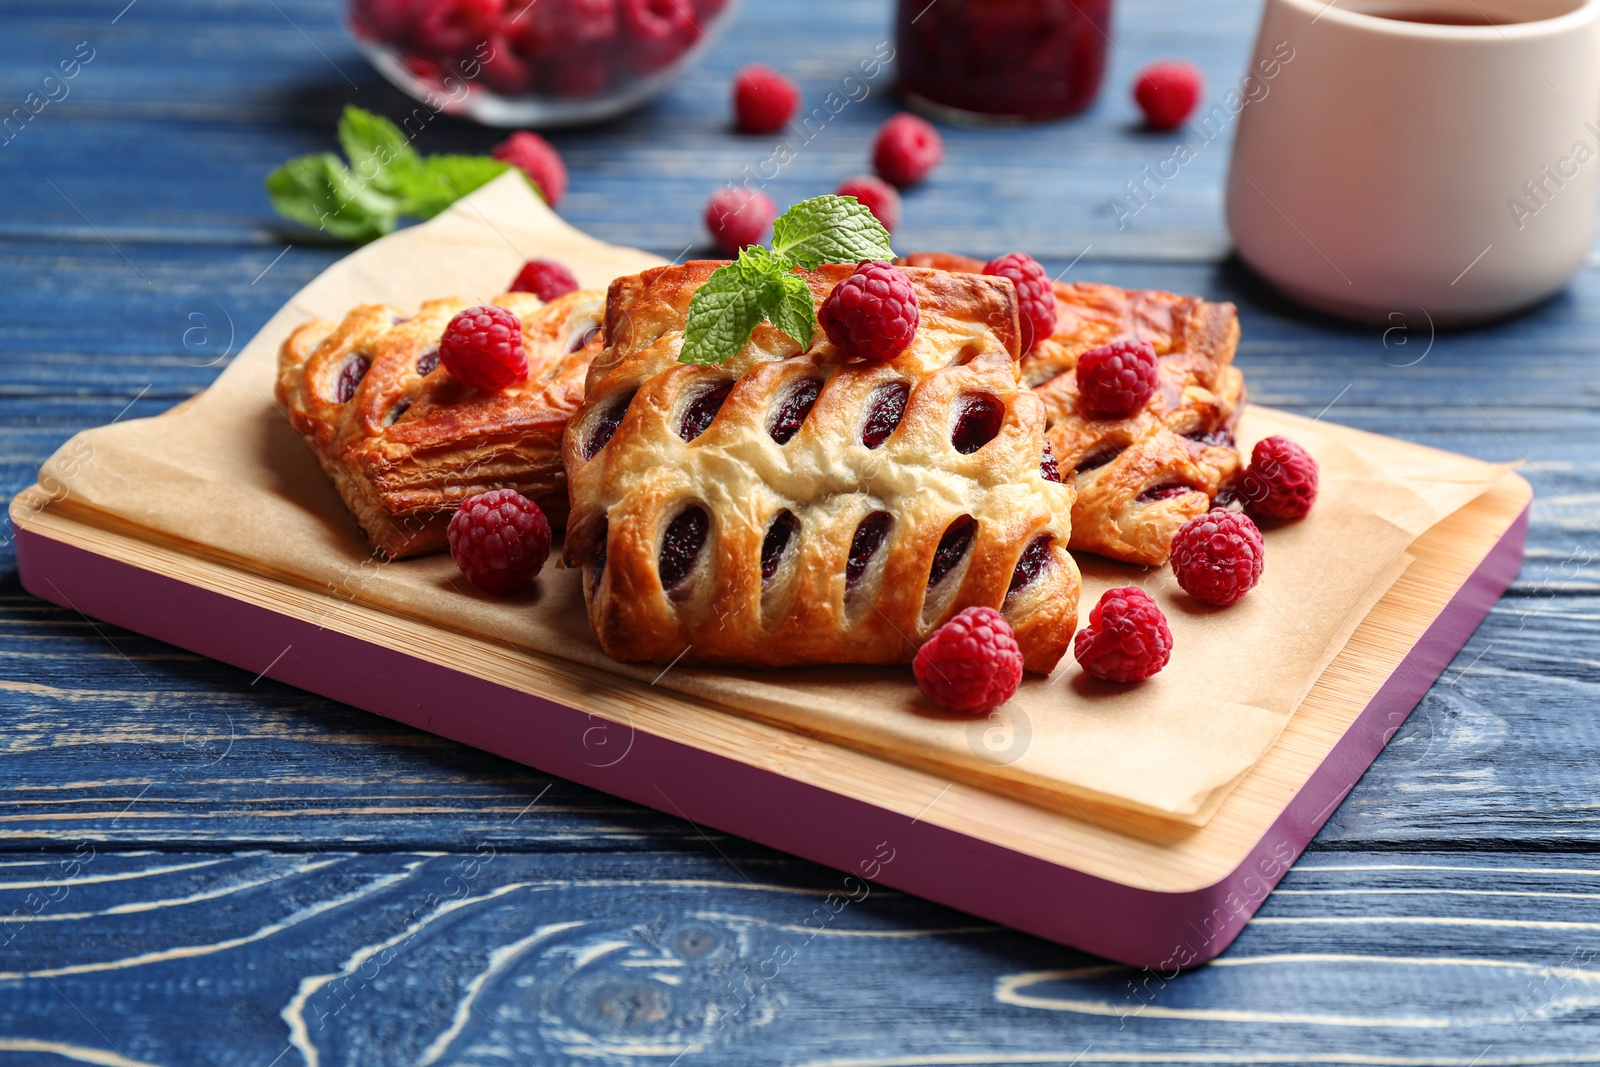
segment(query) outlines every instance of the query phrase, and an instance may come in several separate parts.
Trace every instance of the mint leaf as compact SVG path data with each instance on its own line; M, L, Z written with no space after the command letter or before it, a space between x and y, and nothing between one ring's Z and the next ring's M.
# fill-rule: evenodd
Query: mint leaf
M399 212L397 201L354 176L335 154L321 153L292 159L269 174L264 182L275 209L279 214L344 240L364 242L392 232Z
M741 250L736 261L716 270L690 301L680 363L722 363L745 347L753 331L765 318L807 350L814 339L817 323L811 291L804 278L791 273L797 266L812 270L824 263L894 258L887 232L867 208L853 198L828 195L797 203L775 221L772 250L756 245Z
M347 106L339 122L338 137L354 175L382 193L392 194L397 191L397 177L421 164L422 160L403 132L387 119L354 106Z
M425 219L434 217L455 201L504 173L510 166L499 160L483 156L451 155L430 155L420 160L417 165L396 174L396 194L401 200L401 213Z
M765 303L772 288L770 284L752 285L747 274L750 266L733 263L717 269L691 298L679 361L684 363L719 364L727 361L747 344L753 331L767 315Z
M811 290L803 277L790 273L786 273L777 279L778 296L767 313L774 326L799 344L802 350L810 349L817 323Z
M773 223L773 251L807 269L813 269L824 263L854 263L863 260L891 260L894 256L888 233L868 208L852 197L825 195L795 204Z

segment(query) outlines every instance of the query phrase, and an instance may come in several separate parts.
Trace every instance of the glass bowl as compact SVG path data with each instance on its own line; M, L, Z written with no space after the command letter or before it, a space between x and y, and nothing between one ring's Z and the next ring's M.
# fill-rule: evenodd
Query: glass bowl
M705 47L731 14L737 0L349 0L347 11L349 29L366 57L390 82L434 111L464 116L492 126L554 127L606 120L638 106L666 88Z

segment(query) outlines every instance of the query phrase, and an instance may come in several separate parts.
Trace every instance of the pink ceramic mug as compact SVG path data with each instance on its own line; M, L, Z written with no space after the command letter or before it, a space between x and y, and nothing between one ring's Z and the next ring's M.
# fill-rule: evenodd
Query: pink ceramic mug
M1487 319L1531 305L1559 291L1584 264L1593 245L1600 188L1600 0L1266 0L1255 61L1288 55L1268 97L1242 110L1227 189L1227 218L1239 256L1276 286L1305 304L1343 316L1379 322L1421 308L1440 325Z

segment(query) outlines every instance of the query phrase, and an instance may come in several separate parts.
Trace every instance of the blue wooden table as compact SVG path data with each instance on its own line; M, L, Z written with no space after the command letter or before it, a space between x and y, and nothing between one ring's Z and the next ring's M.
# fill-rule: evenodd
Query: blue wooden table
M1220 962L1163 982L877 888L817 933L802 924L842 875L584 789L40 603L19 588L7 539L0 576L0 1065L756 1064L816 1065L1152 1063L1559 1064L1600 1061L1600 461L1600 270L1588 269L1565 294L1518 320L1466 333L1348 327L1290 308L1229 260L1219 205L1227 132L1120 228L1111 202L1176 140L1139 131L1127 90L1136 66L1165 55L1195 59L1217 100L1242 74L1259 5L1251 0L1121 0L1106 94L1084 118L1030 131L947 130L949 162L908 200L899 246L993 254L1024 247L1071 276L1236 300L1245 330L1239 358L1258 401L1495 460L1521 460L1538 493L1524 574ZM64 96L6 130L0 149L0 485L9 497L73 431L119 418L153 415L204 388L265 318L343 249L291 241L262 193L261 176L290 155L327 148L345 102L397 115L410 107L362 62L326 1L7 0L0 12L0 116L23 104L61 60L92 53ZM816 103L886 37L885 0L747 0L736 24L662 101L612 125L554 136L573 172L564 216L595 235L675 256L702 243L698 211L710 191L768 157L773 145L726 129L726 87L734 66L761 60L791 72ZM779 204L822 192L864 167L872 131L895 107L886 75L826 125L768 187ZM485 151L500 135L441 117L420 138L425 151ZM755 966L786 945L794 957L774 978ZM182 335L197 310L214 326L201 345ZM1044 986L1018 977L1068 971Z

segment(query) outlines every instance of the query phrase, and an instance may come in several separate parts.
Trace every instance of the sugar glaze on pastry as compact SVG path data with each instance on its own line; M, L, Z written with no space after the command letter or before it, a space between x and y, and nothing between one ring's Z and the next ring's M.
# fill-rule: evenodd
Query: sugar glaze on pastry
M693 262L616 280L607 297L604 351L590 364L587 397L569 426L563 448L573 505L564 552L568 566L581 567L591 626L608 656L627 662L699 662L758 666L909 662L926 636L963 607L982 604L998 608L1014 627L1029 670L1049 671L1067 648L1075 628L1080 575L1067 550L1074 490L1042 473L1046 406L1020 380L1016 295L1004 279L910 268L922 318L912 345L889 363L849 361L818 331L809 351L766 323L743 350L720 367L678 363L689 301L720 263ZM825 266L805 275L818 306L852 266Z
M568 497L559 446L567 422L582 400L587 363L600 349L598 334L604 298L599 292L577 291L545 304L529 293L507 293L491 301L519 316L529 367L528 379L499 392L485 393L463 386L439 363L438 344L447 323L469 304L461 299L428 300L414 315L386 305L364 305L351 310L338 325L314 320L296 328L281 348L276 395L296 429L306 437L363 535L377 552L392 560L444 549L449 518L463 499L483 491L510 487L535 500L556 526L565 518Z

